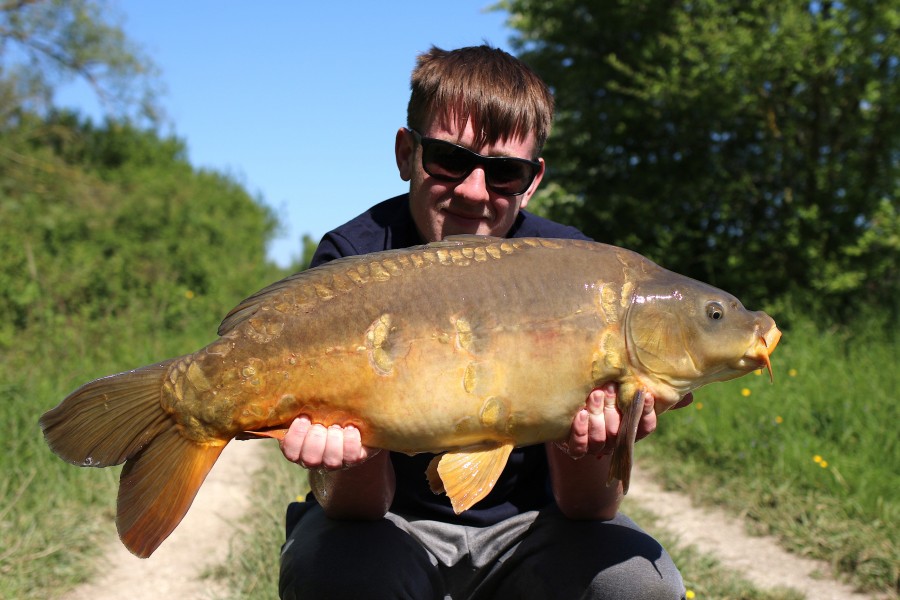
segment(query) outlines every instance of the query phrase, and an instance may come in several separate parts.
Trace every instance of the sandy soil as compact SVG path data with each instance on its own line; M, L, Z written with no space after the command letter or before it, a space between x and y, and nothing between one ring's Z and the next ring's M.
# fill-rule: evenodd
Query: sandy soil
M231 443L209 475L186 518L150 559L142 560L131 555L116 539L111 541L99 579L73 590L64 600L148 600L160 598L215 599L224 595L214 582L199 579L203 571L222 562L226 558L229 540L234 531L231 525L249 505L248 492L252 488L251 475L258 467L264 453L262 443ZM804 592L810 600L863 599L869 598L830 578L828 564L791 555L781 549L773 539L748 536L740 520L717 510L696 507L683 495L665 491L643 472L636 468L626 503L636 503L657 515L662 526L675 534L685 545L693 544L701 551L715 556L727 567L739 572L761 588L790 587Z
M221 564L226 559L229 541L234 531L232 525L249 507L253 473L259 468L265 448L261 443L233 442L226 447L202 486L184 520L149 559L140 559L129 553L115 535L114 529L108 550L99 569L100 578L72 590L63 600L155 600L163 598L196 599L211 599L223 597L224 593L211 579L200 580L200 575L209 568Z

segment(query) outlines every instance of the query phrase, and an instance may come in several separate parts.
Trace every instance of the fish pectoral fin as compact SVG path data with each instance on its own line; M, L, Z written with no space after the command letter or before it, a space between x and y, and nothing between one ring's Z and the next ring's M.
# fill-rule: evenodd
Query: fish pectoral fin
M237 435L234 439L239 440L261 439L265 439L269 438L279 440L283 440L288 432L288 428L280 428L276 429L272 429L252 431L245 431Z
M623 493L627 493L630 485L630 475L632 467L634 449L638 427L642 416L645 390L639 387L633 391L629 388L620 388L620 398L617 403L622 413L622 416L615 449L613 453L608 483L616 479L620 480L623 485Z
M473 446L447 452L434 458L426 471L432 491L436 493L445 492L449 498L455 513L459 514L467 510L490 493L505 467L510 454L515 445L511 441L501 444Z

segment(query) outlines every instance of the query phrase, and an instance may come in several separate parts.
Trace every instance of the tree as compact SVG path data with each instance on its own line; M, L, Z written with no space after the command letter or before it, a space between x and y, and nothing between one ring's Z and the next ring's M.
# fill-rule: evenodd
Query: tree
M51 108L54 90L57 86L74 78L81 78L91 86L111 115L155 122L162 118L157 101L157 69L135 44L126 37L114 12L105 0L0 0L0 127L23 110L42 113Z
M900 283L900 212L900 36L900 9L893 3L865 0L825 2L742 0L560 0L550 3L533 0L502 1L518 34L512 42L522 58L534 67L553 89L558 103L556 126L545 150L551 183L534 204L552 216L576 223L596 239L634 248L668 267L733 291L755 305L790 293L834 311L868 302L896 307Z

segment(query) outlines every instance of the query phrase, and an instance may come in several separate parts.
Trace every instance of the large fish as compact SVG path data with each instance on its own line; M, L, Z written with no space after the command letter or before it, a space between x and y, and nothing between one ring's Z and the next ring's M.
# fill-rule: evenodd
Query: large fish
M365 445L407 453L440 452L427 471L433 489L446 491L457 513L468 509L491 490L513 447L565 438L591 390L610 380L619 383L618 407L624 415L611 473L627 487L635 435L646 392L654 394L656 412L663 412L689 392L709 382L726 380L766 366L781 335L769 315L748 311L730 294L671 272L628 250L592 242L530 238L508 240L467 236L418 247L340 259L273 284L235 307L220 326L218 339L194 353L86 383L40 419L48 445L63 459L83 467L122 464L116 525L123 543L136 555L147 558L180 522L212 465L230 439L281 435L295 417L304 413L320 424L355 424Z

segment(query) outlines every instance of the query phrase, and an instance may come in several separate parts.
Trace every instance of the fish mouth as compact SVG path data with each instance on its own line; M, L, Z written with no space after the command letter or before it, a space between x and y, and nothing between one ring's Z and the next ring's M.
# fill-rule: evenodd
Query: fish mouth
M751 348L745 356L750 359L756 361L760 368L765 367L769 373L770 381L774 381L773 371L771 365L770 356L778 344L782 336L781 331L773 324L766 333L757 335L757 339Z

